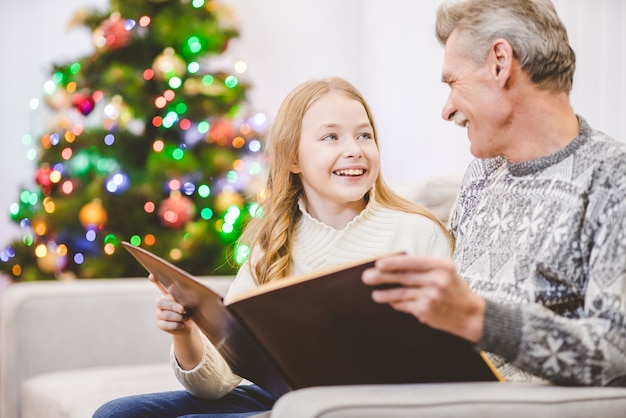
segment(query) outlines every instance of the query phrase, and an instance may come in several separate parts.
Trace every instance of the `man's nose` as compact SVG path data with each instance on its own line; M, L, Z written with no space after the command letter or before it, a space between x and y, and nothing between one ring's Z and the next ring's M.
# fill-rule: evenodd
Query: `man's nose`
M442 109L442 111L441 115L444 120L448 121L452 121L456 112L455 108L451 103L450 99L448 98Z

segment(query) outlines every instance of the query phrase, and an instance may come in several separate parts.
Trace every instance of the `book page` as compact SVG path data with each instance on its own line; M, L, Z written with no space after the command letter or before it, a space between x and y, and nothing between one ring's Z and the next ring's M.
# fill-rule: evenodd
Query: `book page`
M360 265L372 263L379 259L385 258L390 256L403 254L404 251L397 250L385 253L379 255L342 264L337 266L321 269L300 275L290 276L282 279L271 281L261 285L254 289L249 290L232 296L225 304L229 305L248 298L302 282L316 279L334 274Z

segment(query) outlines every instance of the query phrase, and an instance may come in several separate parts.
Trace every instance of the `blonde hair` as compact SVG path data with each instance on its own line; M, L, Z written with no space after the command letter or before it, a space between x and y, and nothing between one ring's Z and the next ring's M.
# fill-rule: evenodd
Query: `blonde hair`
M297 201L303 196L303 187L297 174L293 174L290 170L292 163L296 160L304 115L313 103L330 92L335 92L357 101L363 105L373 130L375 140L378 147L376 131L369 105L353 85L341 78L327 78L329 79L312 80L302 83L289 93L280 106L266 138L265 149L268 165L268 174L266 186L267 197L262 203L262 216L252 219L246 227L240 239L240 243L248 245L251 250L251 273L257 283L261 284L286 277L291 273L293 265L292 254L292 244L295 227L301 215ZM421 214L436 222L442 229L450 241L452 250L453 243L451 235L444 225L430 212L425 208L399 196L388 187L379 173L375 181L375 198L382 205L402 211ZM262 251L257 259L252 256L252 251Z
M568 94L572 89L575 66L575 54L569 44L566 28L558 16L553 3L549 0L469 0L465 1L449 1L439 6L436 21L436 36L444 47L452 31L458 28L459 34L458 52L470 58L477 64L483 64L493 41L498 38L506 39L510 44L516 58L535 84L541 88L555 93L564 92Z

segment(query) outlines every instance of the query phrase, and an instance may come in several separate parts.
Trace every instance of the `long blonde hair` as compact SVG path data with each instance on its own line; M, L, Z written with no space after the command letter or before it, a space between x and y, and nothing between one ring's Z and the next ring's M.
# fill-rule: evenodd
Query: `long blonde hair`
M295 228L301 215L297 202L304 192L298 175L291 172L290 168L297 156L302 126L303 117L312 104L325 95L331 92L336 92L357 101L363 105L372 128L377 146L378 142L374 121L368 104L356 88L344 79L336 78L309 80L299 85L286 96L279 109L266 138L265 149L268 165L268 174L266 186L267 198L261 203L262 211L260 217L252 219L246 227L240 239L241 244L248 245L251 250L250 261L252 274L257 283L261 284L286 277L291 273L293 264L292 255L292 243ZM453 244L452 238L446 227L427 209L401 197L390 189L379 173L375 181L375 199L384 206L406 212L417 213L427 217L439 225L450 241L452 250ZM257 258L252 256L254 251L261 251Z

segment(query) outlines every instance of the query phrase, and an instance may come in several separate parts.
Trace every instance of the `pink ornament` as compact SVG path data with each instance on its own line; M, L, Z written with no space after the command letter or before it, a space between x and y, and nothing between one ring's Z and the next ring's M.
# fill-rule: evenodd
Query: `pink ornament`
M192 219L195 214L195 207L193 201L187 197L179 193L172 193L170 196L162 201L159 207L158 214L164 226L173 229L179 229Z
M95 106L95 102L92 97L81 93L76 93L72 99L72 104L79 112L85 116L89 115L93 110Z

